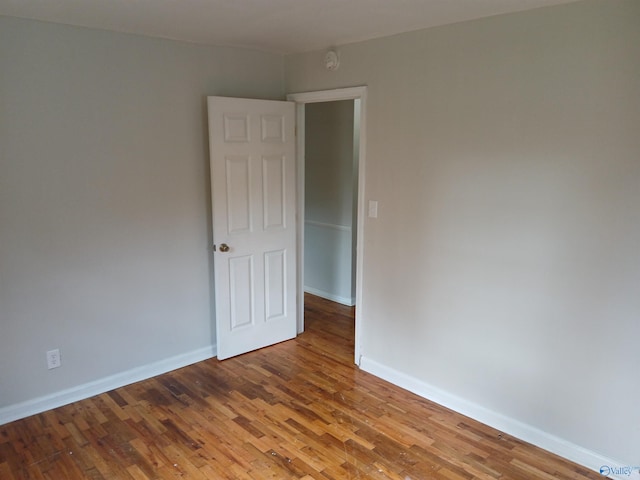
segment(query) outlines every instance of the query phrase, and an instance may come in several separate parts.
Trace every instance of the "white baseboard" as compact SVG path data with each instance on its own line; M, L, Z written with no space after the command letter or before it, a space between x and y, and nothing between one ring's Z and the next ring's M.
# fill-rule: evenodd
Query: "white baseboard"
M133 383L147 379L198 362L217 356L216 346L213 345L196 350L116 374L94 381L38 398L0 408L0 425L4 424L87 398Z
M312 287L304 286L304 291L307 293L339 303L348 306L355 306L355 298L349 297L343 297L316 289Z
M599 473L602 467L609 467L608 477L615 479L633 479L640 478L640 467L630 465L631 471L616 475L616 469L623 468L623 464L560 438L518 421L487 409L481 406L449 393L373 360L363 355L360 362L361 369L420 396L524 441L532 444L595 471Z

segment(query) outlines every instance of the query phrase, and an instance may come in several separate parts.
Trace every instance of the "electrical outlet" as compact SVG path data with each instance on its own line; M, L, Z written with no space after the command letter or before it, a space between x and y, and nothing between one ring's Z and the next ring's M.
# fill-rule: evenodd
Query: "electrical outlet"
M47 363L47 367L48 369L52 369L57 368L61 366L61 360L60 353L59 349L55 349L46 352Z

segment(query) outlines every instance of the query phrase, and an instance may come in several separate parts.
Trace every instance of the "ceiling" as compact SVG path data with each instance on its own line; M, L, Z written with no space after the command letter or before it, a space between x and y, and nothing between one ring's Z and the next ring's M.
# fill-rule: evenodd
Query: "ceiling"
M234 46L275 52L284 54L324 49L333 46L425 28L505 13L565 3L576 0L0 0L0 15L13 16L184 41L203 44Z

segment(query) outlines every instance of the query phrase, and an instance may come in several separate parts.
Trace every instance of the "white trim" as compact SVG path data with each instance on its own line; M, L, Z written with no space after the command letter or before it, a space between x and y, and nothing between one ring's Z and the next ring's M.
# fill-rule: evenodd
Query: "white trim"
M297 228L297 243L296 247L297 261L297 290L296 288L298 314L297 321L297 334L304 332L304 245L305 239L304 235L305 209L305 164L306 160L305 153L305 113L304 104L296 104L296 135L297 133L296 143L297 197L296 214Z
M304 289L305 292L313 295L345 305L350 307L355 305L355 298L343 297L326 292L309 286L305 286Z
M351 232L352 228L348 226L335 224L332 224L320 222L309 220L305 220L305 225L315 226L316 227L333 229L341 231Z
M329 90L294 93L292 93L287 95L287 100L302 104L346 100L350 100L360 98L366 93L367 86L360 86L358 87L351 87Z
M0 408L0 425L4 424L97 395L127 385L153 377L195 363L215 357L217 353L215 344L206 347L149 364L109 376L48 395Z
M360 133L358 171L357 237L356 242L356 297L355 302L357 306L355 317L355 344L354 353L355 363L359 365L363 352L363 347L362 343L365 313L362 300L363 294L364 223L365 219L365 183L367 107L367 86L359 86L339 89L287 94L287 100L297 102L297 113L296 118L298 134L297 140L298 190L298 258L298 306L299 310L298 333L304 332L304 314L303 310L304 274L303 268L304 242L304 165L305 161L304 150L304 107L305 103L311 103L360 99Z
M595 471L599 473L600 467L604 465L615 466L620 466L624 464L572 443L514 419L493 411L412 377L367 357L362 357L360 365L361 369L433 402L455 411L519 439L532 444ZM609 476L616 479L640 478L640 473L637 477L633 476Z

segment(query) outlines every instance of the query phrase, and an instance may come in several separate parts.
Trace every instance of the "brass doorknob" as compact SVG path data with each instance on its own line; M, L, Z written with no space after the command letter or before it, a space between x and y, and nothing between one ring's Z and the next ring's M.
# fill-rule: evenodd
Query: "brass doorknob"
M219 251L225 253L223 252L228 252L230 248L227 244L223 243L219 245Z

